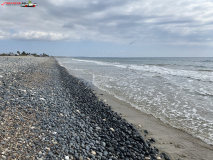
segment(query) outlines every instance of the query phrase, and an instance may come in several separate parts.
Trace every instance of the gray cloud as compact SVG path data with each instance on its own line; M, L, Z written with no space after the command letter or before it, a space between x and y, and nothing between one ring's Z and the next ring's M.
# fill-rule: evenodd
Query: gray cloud
M12 6L1 6L2 12L0 16L0 39L30 40L47 41L72 41L83 40L104 41L120 43L133 45L134 44L148 43L165 44L192 44L196 43L201 45L206 44L212 45L212 36L213 29L211 26L213 23L211 17L213 14L213 3L209 0L181 0L177 1L169 0L151 0L147 1L133 0L110 0L106 1L100 0L75 0L69 1L63 0L59 1L53 0L48 0L46 1L37 1L39 6L35 8L24 8Z
M161 25L168 24L191 24L196 21L190 19L188 20L176 20L164 21L154 23L156 24L163 24Z

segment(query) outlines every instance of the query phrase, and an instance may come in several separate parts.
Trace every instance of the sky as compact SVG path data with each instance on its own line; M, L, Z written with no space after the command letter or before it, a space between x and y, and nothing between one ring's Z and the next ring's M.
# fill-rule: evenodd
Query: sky
M45 53L54 56L72 56L101 57L213 57L213 0L180 0L176 1L172 0L93 0L36 0L31 3L38 3L37 7L27 7L0 5L0 53L4 53L21 51L40 54ZM5 2L29 2L27 1L0 1L1 5Z

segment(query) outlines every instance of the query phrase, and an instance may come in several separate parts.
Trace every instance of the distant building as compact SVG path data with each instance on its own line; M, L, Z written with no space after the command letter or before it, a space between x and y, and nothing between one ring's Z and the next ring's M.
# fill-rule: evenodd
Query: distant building
M12 52L8 53L8 56L14 56L16 55Z

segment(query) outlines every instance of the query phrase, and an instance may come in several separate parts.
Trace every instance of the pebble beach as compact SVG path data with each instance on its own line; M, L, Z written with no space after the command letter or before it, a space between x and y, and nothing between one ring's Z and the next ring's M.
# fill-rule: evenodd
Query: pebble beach
M157 160L161 159L170 160L169 156L155 147L155 139L149 138L141 134L134 125L126 121L120 114L113 111L110 106L96 96L95 92L87 86L79 79L69 74L65 68L59 65L54 58L18 57L0 57L0 124L0 159L34 159L43 160L54 159L67 160L71 159L82 160L113 160L117 159L132 160ZM150 131L143 130L146 136Z

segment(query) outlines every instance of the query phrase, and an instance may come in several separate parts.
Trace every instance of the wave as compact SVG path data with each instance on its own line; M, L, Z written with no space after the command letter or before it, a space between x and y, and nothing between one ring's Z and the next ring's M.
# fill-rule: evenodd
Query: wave
M85 60L75 59L73 58L72 60L83 62L95 63L99 65L104 65L113 66L121 68L126 68L129 66L121 65L120 63L116 62L110 62L112 63L99 61Z
M155 66L167 66L172 64L148 64L146 65Z
M200 62L208 62L212 63L213 61L211 60L205 60Z
M111 63L99 61L88 60L84 60L76 59L73 58L72 60L83 62L95 63L99 65L113 65ZM113 63L113 62L112 61L112 63Z
M156 73L164 75L180 76L183 77L190 78L198 80L213 82L213 74L210 73L212 72L202 72L198 71L184 70L177 70L163 67L155 66L144 65L142 66L135 65L131 65L127 68L134 70L144 71L147 72Z
M174 109L175 108L168 107L173 104L168 105L163 105L161 104L156 108L152 106L153 102L145 98L144 102L145 102L149 103L148 107L145 105L140 102L142 102L144 98L138 97L136 95L133 91L128 90L128 95L132 95L131 94L135 96L134 100L131 99L131 96L127 96L116 91L119 87L116 89L114 85L113 86L108 83L110 79L110 81L117 81L117 77L106 76L102 76L93 74L93 84L100 89L107 92L115 97L120 100L124 101L128 103L133 107L139 110L148 114L150 114L157 118L158 118L165 123L170 125L173 127L183 130L192 135L195 137L199 138L205 142L209 144L213 144L212 137L213 139L213 134L209 131L212 129L211 127L207 128L203 128L202 125L203 124L210 126L211 123L212 125L212 121L206 119L201 117L197 112L197 108L187 108L187 106L183 106L183 111L179 111ZM212 113L211 109L208 113ZM208 130L207 132L205 131Z
M89 60L85 60L75 59L73 58L72 60L83 62L95 63L99 65L103 65L119 67L120 68L126 68L131 70L135 70L147 72L155 73L163 75L168 75L184 77L194 79L201 81L213 82L213 77L212 70L195 70L197 71L187 70L173 69L164 67L164 64L148 65L144 65L140 66L140 65L121 64L117 62L110 62L112 63L106 62Z
M207 72L213 72L213 70L203 70L201 69L196 71Z
M213 97L213 93L204 92L198 91L193 92L198 95L205 96Z

